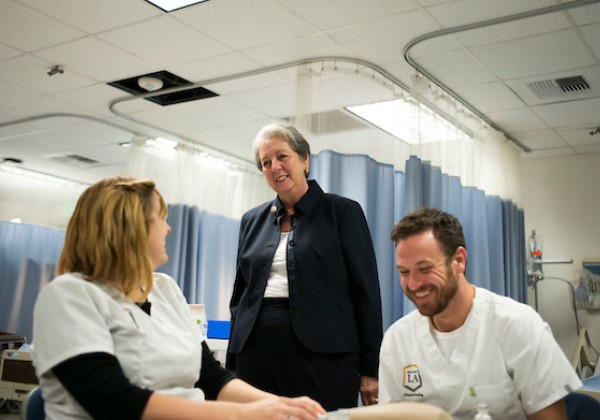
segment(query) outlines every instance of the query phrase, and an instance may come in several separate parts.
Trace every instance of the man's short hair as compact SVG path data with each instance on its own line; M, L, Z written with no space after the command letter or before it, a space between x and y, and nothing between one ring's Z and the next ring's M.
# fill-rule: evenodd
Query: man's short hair
M395 224L391 232L390 237L394 243L420 233L431 230L447 258L451 258L459 246L466 248L466 244L463 231L462 226L458 219L452 215L443 211L433 208L422 208L418 210L408 214Z

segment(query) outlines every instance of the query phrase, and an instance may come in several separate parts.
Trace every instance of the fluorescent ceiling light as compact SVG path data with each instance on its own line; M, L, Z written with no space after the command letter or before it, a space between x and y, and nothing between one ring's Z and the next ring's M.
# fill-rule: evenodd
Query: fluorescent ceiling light
M406 143L413 145L462 139L470 136L440 116L424 105L412 100L399 99L347 107L348 111L375 126L387 132Z
M176 141L161 137L156 137L156 138L148 140L147 143L148 145L161 149L174 149L178 144L178 142Z
M203 2L208 0L145 0L153 4L164 11L169 12L199 3Z
M61 188L65 187L74 188L90 185L88 184L67 179L48 174L10 165L2 164L0 167L0 172L4 172L15 176L29 179L49 186L55 188Z

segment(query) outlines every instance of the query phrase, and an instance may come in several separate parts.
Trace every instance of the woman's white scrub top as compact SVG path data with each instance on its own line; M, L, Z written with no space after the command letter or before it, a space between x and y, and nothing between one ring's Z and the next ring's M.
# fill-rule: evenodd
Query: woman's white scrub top
M205 394L194 386L199 377L202 357L201 342L205 339L192 319L187 302L175 281L165 274L155 272L153 287L148 297L151 307L151 316L117 290L97 282L88 282L78 273L60 275L41 291L34 309L33 358L45 402L47 418L89 418L87 414L71 396L53 374L51 369L58 364L78 355L95 352L104 352L115 356L131 383L142 388L180 397L203 400Z

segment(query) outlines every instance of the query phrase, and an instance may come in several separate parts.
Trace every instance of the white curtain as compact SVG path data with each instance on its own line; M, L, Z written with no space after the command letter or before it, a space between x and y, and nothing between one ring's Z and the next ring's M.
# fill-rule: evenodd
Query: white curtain
M295 107L289 119L302 131L311 145L312 153L329 150L347 154L367 154L378 162L392 164L396 170L403 170L405 162L413 155L440 168L446 175L458 177L464 187L473 187L519 204L521 200L519 163L521 150L497 131L436 86L420 77L415 77L410 89L400 86L381 70L357 63L338 60L328 60L299 65L296 70L296 88ZM178 203L197 207L208 212L238 219L248 209L272 198L273 194L260 173L252 164L190 145L180 145L177 150L158 150L135 140L127 170L134 175L153 178L169 203ZM404 128L405 138L401 140L352 116L343 107L401 99L399 106L409 108L409 115L395 120L394 124ZM255 133L248 133L249 142ZM354 125L347 123L354 120Z
M440 168L446 175L459 177L463 186L477 188L489 195L495 195L518 204L521 200L519 163L521 150L500 132L491 127L479 117L422 76L415 77L409 88L401 86L379 70L355 63L336 60L309 63L299 66L297 70L296 113L294 122L309 140L314 153L331 148L336 151L348 154L367 154L379 162L392 164L396 170L403 170L405 162L413 155ZM349 129L335 119L330 111L348 106L398 100L396 108L407 108L409 114L403 117L396 116L392 124L402 130L405 138L401 140L377 128L364 128L367 124Z
M225 159L216 154L180 144L175 150L158 149L141 141L133 141L126 172L137 177L153 179L167 202L187 205L215 214L238 220L244 212L257 205L273 198L274 194L257 168L248 163L231 158Z

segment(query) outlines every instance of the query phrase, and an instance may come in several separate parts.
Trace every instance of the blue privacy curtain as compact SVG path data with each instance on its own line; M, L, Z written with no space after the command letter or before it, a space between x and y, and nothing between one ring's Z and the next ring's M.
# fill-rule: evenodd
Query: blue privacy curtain
M523 212L512 203L496 197L489 197L481 190L462 186L458 178L443 174L440 168L434 167L414 156L407 161L405 173L395 172L392 166L378 163L365 155L342 155L327 150L311 158L311 176L318 180L325 191L346 196L359 202L364 209L374 243L378 264L381 291L384 329L415 307L402 293L395 265L394 247L388 236L394 223L407 213L423 207L434 207L448 212L458 217L463 226L467 245L468 260L466 277L474 284L526 303L527 289L525 263L525 240Z
M54 277L56 265L64 242L65 233L63 229L59 229L16 223L5 221L0 221L0 331L8 332L24 336L31 342L32 335L33 307L40 290L45 285Z
M396 216L394 212L395 196L395 174L393 166L379 163L365 155L345 155L330 151L323 151L316 155L311 156L310 169L310 178L314 178L326 192L338 194L352 199L360 203L365 213L373 241L377 262L382 300L382 312L384 328L388 326L401 315L402 301L402 293L398 282L392 281L395 271L394 248L389 236L392 227ZM398 192L402 194L403 188Z
M342 195L358 201L363 207L374 243L381 289L384 328L414 308L412 303L406 299L401 289L395 265L394 247L389 237L393 224L408 212L424 206L436 207L454 214L463 222L468 250L467 278L474 284L526 303L525 240L523 212L509 201L485 195L483 191L462 186L459 179L443 174L441 169L413 157L408 159L404 172L397 171L390 165L382 164L365 155L344 155L327 150L311 156L310 177L316 179L325 191ZM213 214L188 205L170 204L168 221L173 231L167 238L168 263L159 269L175 278L190 303L204 303L208 319L229 319L228 305L234 282L239 220ZM52 279L64 239L64 230L0 221L0 331L7 331L27 336L31 340L33 305L42 286Z
M223 216L211 214L194 207L176 204L169 206L168 222L172 229L167 238L167 250L169 257L169 262L157 270L166 273L175 278L189 303L204 303L207 319L229 319L228 303L232 293L235 273L238 234L240 222Z
M205 303L207 319L229 319L228 303L232 292L239 225L239 221L202 211L196 208L182 205L169 205L168 223L172 226L172 232L167 238L167 250L170 261L158 269L175 278L190 303ZM64 242L66 230L4 221L0 221L0 330L25 336L30 344L32 339L33 308L41 288L55 277L56 267Z

